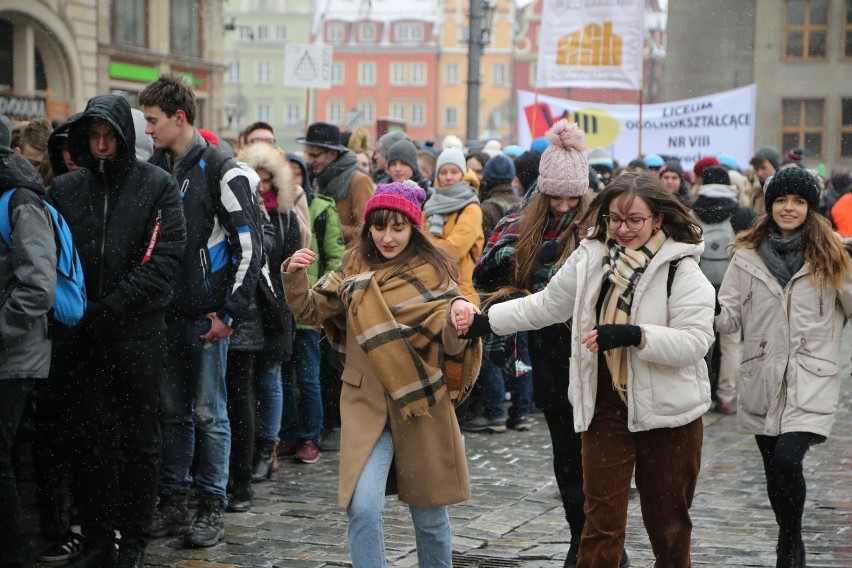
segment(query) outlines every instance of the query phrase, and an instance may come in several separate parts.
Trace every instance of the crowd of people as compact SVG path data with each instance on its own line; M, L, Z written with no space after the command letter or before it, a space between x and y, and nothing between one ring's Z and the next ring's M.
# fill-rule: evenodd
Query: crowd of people
M7 196L11 237L0 242L0 568L23 566L15 454L32 449L41 535L53 543L39 554L40 561L77 567L141 567L149 539L181 534L186 547L212 547L224 538L227 514L251 510L254 484L266 481L285 463L314 464L324 451L340 450L339 505L346 510L353 567L384 567L383 498L389 490L410 507L420 567L452 566L449 505L471 498L463 435L528 430L539 409L551 435L554 471L571 537L565 567L630 566L625 540L628 494L634 476L657 567L690 565L691 506L700 466L704 413L737 413L738 429L754 436L765 467L768 496L778 524L777 567L805 566L802 522L806 489L802 463L808 448L829 437L838 399L841 327L852 313L852 176L807 170L801 150L757 149L746 172L728 155L705 156L688 172L677 159L652 153L620 167L605 148L588 149L583 130L563 118L527 150L493 140L473 149L450 135L437 147L392 130L373 141L367 127L346 132L321 121L307 127L299 154L282 151L270 123L253 122L232 141L197 127L194 92L179 78L164 75L141 91L136 110L120 95L99 95L61 125L39 120L16 126L0 115L0 192ZM73 237L85 283L86 308L79 325L65 326L54 318L60 249L45 202L55 207ZM28 423L28 444L15 444L21 421Z

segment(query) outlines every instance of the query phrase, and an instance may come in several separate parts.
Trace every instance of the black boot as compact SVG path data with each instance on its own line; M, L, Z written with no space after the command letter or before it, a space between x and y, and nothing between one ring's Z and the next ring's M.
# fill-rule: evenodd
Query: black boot
M194 548L200 548L213 546L223 539L225 534L224 523L224 504L217 496L203 493L200 497L199 507L184 538L185 545Z
M117 568L144 568L143 560L144 554L142 547L137 544L128 543L120 545L118 556L118 561Z
M577 564L580 540L579 538L572 538L572 540L567 554L565 559L564 568L576 568Z
M187 495L175 493L168 490L163 490L159 497L158 503L153 515L152 522L148 531L151 537L156 538L165 536L185 534L189 528L190 523L187 506Z
M776 568L806 568L805 557L805 547L801 537L801 533L794 534L790 534L784 531L779 531L778 542L776 548L777 555Z
M253 473L251 479L252 483L261 482L267 480L271 477L274 454L274 442L257 440L255 447L256 447L254 458Z
M245 512L249 511L252 505L252 500L253 496L250 482L246 481L247 482L235 482L226 510L229 512Z

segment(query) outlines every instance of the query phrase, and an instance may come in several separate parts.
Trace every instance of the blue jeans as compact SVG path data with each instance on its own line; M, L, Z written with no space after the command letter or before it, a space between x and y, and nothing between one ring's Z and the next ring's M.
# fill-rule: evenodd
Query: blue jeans
M385 568L386 562L383 519L386 483L394 453L393 439L390 428L386 426L371 453L361 473L347 511L348 519L348 538L353 568ZM447 506L425 508L409 505L415 530L418 564L422 568L452 568L451 534Z
M507 373L487 359L483 357L479 378L481 384L484 407L483 416L490 420L497 420L505 418L503 408L507 383L512 396L512 402L508 412L509 418L515 420L528 417L532 409L533 388L532 383L532 372L518 374ZM518 332L516 336L517 364L531 367L530 361L528 336L526 332Z
M283 408L283 401L281 377L281 361L261 357L256 364L257 429L256 435L259 440L276 443L278 437L279 429L281 424Z
M283 405L284 409L283 426L283 437L287 440L293 442L312 440L319 445L324 416L320 388L321 334L319 330L307 329L296 329L293 359L296 370L296 385L293 384L293 373L283 373Z
M203 342L199 337L209 330L211 321L204 317L196 319L181 319L169 321L165 373L161 390L162 458L160 486L177 493L186 494L194 484L201 492L214 495L225 501L231 443L231 430L227 412L226 370L228 347L228 339L210 343ZM191 477L190 470L196 445L196 430L200 438L197 445L199 456L195 479Z

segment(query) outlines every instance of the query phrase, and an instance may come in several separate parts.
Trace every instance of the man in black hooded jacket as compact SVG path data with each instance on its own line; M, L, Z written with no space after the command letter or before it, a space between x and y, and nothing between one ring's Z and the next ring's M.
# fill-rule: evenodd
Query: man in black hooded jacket
M158 407L165 352L165 310L185 245L185 226L178 187L173 177L159 168L135 159L135 131L129 104L119 95L103 95L92 98L83 114L69 126L68 143L73 161L82 168L56 178L49 188L47 196L66 219L80 253L89 303L83 321L72 336L61 342L53 365L73 383L68 430L78 437L79 459L87 475L80 482L80 513L86 541L83 553L71 566L77 568L140 567L156 500L159 463ZM122 534L117 552L115 541L116 529Z

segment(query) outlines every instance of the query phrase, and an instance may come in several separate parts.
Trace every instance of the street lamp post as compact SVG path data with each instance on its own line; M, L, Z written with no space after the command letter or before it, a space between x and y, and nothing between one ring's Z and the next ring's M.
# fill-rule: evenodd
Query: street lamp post
M478 139L479 135L478 115L479 111L479 88L481 83L480 62L484 46L489 43L492 24L496 6L493 0L470 0L469 32L468 41L468 65L466 117L466 140L473 140Z

